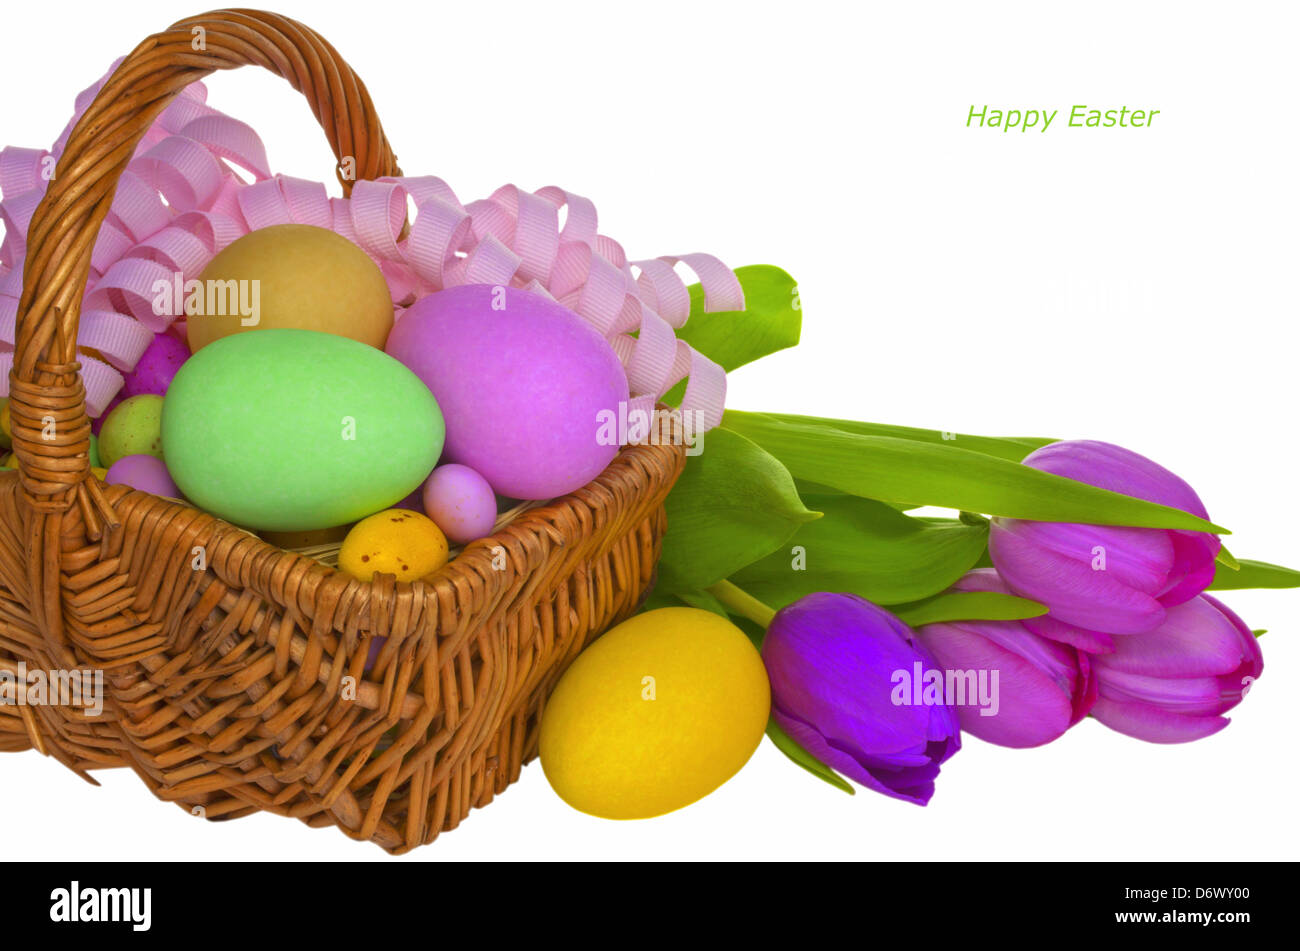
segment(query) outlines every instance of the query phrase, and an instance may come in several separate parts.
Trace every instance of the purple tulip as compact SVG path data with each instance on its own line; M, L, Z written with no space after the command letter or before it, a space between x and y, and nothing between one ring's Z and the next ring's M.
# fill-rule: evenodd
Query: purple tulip
M1112 729L1137 738L1159 743L1186 742L1214 734L1230 722L1223 714L1237 705L1263 670L1263 657L1256 637L1235 613L1213 597L1203 595L1169 609L1163 626L1140 637L1117 638L1114 653L1093 659L1097 671L1099 696L1092 712L1095 718Z
M1190 531L1042 522L995 518L990 529L990 554L996 568L1013 592L1047 604L1052 618L1084 633L1139 634L1155 630L1165 619L1167 608L1184 603L1204 590L1213 577L1221 541L1213 534ZM1192 488L1180 478L1147 458L1120 447L1096 441L1068 441L1049 444L1024 459L1025 465L1099 487L1176 508L1206 519L1207 511ZM1106 638L1095 638L1104 650Z
M867 787L893 797L924 805L932 796L940 765L960 749L960 733L953 709L942 703L895 703L893 673L938 671L936 662L916 643L912 630L889 612L852 594L813 593L778 611L769 626L761 651L772 687L772 717L789 736L820 761Z
M1089 655L1069 646L1038 636L1021 621L962 621L927 625L917 630L917 637L942 666L960 693L954 702L962 730L996 745L1019 748L1034 747L1056 739L1087 715L1098 693ZM953 586L955 590L1010 593L993 569L979 569L969 572Z

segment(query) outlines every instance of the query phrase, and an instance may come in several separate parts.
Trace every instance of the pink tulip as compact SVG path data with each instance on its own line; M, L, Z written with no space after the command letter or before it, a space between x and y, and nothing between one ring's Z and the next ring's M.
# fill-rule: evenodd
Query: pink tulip
M1214 597L1201 595L1183 604L1169 608L1166 620L1156 631L1134 637L1116 638L1114 652L1094 659L1098 680L1098 697L1092 716L1110 728L1127 735L1157 743L1186 742L1214 734L1230 722L1222 714L1239 704L1263 670L1263 658L1257 639L1238 616Z
M996 517L990 528L990 554L997 570L1014 592L1047 605L1052 617L1075 631L1041 631L1087 649L1107 649L1105 634L1140 634L1160 627L1168 608L1186 602L1204 590L1213 578L1220 545L1218 537L1204 532L1029 521ZM1207 517L1206 509L1192 488L1175 474L1137 453L1106 443L1091 441L1062 441L1045 446L1026 457L1023 464L1054 474Z
M962 621L926 625L916 632L920 641L951 676L965 676L969 683L983 676L996 686L993 704L980 706L968 700L955 706L962 730L994 744L1020 748L1038 746L1058 738L1088 713L1096 697L1096 684L1088 655L1067 645L1038 636L1021 621ZM993 569L975 569L954 584L956 590L1010 593Z

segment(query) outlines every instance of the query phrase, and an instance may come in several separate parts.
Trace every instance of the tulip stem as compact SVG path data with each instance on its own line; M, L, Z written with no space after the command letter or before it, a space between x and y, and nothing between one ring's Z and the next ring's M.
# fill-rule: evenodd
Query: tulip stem
M767 630L776 612L771 608L728 580L723 580L705 589L727 608L729 612L746 618Z

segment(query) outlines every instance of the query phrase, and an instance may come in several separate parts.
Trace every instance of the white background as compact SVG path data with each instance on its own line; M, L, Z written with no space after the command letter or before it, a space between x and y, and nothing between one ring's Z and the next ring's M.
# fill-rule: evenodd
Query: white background
M1295 347L1298 186L1294 101L1300 19L1287 4L706 3L337 3L276 1L334 42L368 84L406 172L442 175L466 201L509 181L531 189L557 183L596 200L604 231L622 242L632 258L707 249L731 264L778 263L799 278L805 323L803 345L733 374L728 405L864 419L986 434L1101 438L1133 447L1180 473L1195 485L1238 556L1300 565L1296 512ZM1089 720L1045 749L1012 751L973 740L943 770L932 805L923 809L862 790L852 799L806 776L766 743L737 777L698 805L654 821L615 824L573 812L552 794L539 767L458 830L401 861L510 858L1195 859L1298 858L1294 684L1300 681L1300 592L1247 592L1228 599L1265 637L1266 673L1223 733L1195 744L1165 748L1122 737ZM153 799L129 771L99 772L100 790L31 752L0 757L0 817L6 858L387 859L376 847L268 815L214 827ZM9 4L0 70L0 143L48 147L69 116L75 94L148 33L204 6L194 3ZM332 181L332 158L306 107L285 84L251 68L212 79L210 101L263 133L275 171ZM970 105L1062 110L1047 134L965 129ZM1151 129L1069 130L1063 125L1072 103L1161 110Z

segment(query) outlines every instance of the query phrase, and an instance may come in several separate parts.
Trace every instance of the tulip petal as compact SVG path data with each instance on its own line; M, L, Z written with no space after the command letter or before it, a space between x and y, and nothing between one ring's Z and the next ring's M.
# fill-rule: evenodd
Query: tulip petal
M1113 650L1113 640L1109 634L1077 628L1060 621L1049 614L1019 622L1034 635L1096 653L1107 653ZM980 568L970 570L951 586L954 591L984 591L1007 594L1014 594L995 568Z
M1157 597L1167 608L1184 603L1204 591L1213 580L1216 572L1216 559L1222 546L1221 540L1217 536L1205 533L1171 531L1169 535L1173 541L1175 556L1170 576L1173 581L1169 589Z
M809 753L828 766L864 786L888 796L921 805L927 804L934 792L934 783L931 778L914 782L908 771L900 771L887 782L849 753L833 746L812 726L773 707L772 714L778 725Z
M989 742L1008 747L1023 748L1041 745L1057 738L1071 725L1074 713L1070 691L1078 669L1071 669L1071 678L1064 686L1053 671L1048 671L1003 645L960 625L934 624L921 629L917 635L946 671L985 672L985 685L992 685L992 672L997 670L997 690L992 702L985 707L978 702L984 698L966 698L955 707L962 730ZM1012 622L992 622L978 626L981 632L996 628L1019 629L1019 636L1030 640L1034 636ZM1046 641L1038 641L1043 645L1058 646Z
M1120 671L1152 677L1177 678L1207 677L1234 672L1244 661L1242 637L1234 624L1217 606L1199 597L1168 609L1165 622L1156 630L1145 634L1118 638L1113 653L1097 659L1098 666L1104 671Z
M1097 700L1091 715L1110 729L1138 739L1156 743L1179 743L1192 741L1214 734L1228 725L1229 719L1222 716L1191 716L1177 713L1139 702L1122 702L1103 698Z
M1024 619L1021 623L1033 633L1045 638L1073 646L1078 650L1093 654L1109 654L1115 649L1115 639L1112 635L1097 631L1088 630L1068 624L1053 617L1049 614L1040 617ZM1141 636L1139 635L1121 635L1125 636Z
M1107 570L1093 570L1091 564L1062 554L1039 542L1051 538L1042 531L1042 527L1054 527L1052 523L1040 523L1040 528L1026 528L1027 523L1016 520L993 519L990 533L990 554L999 573L1014 592L1047 604L1054 618L1080 628L1116 634L1139 634L1155 629L1164 619L1166 609L1150 594L1126 585L1109 568L1118 550L1107 550ZM1172 545L1165 538L1165 552L1172 565ZM1154 547L1146 554L1159 555ZM1163 578L1155 591L1164 586Z
M1195 491L1185 480L1147 457L1114 444L1092 440L1070 440L1056 442L1036 450L1023 460L1025 465L1112 491L1184 510L1207 520L1208 513Z
M1104 667L1098 664L1098 690L1100 699L1142 703L1176 713L1191 715L1209 715L1222 713L1222 687L1217 677L1164 678L1144 676Z
M1070 722L1071 727L1090 714L1098 698L1099 692L1099 680L1096 667L1089 655L1081 651L1078 654L1078 663L1079 675L1073 691L1072 716Z
M1202 594L1202 599L1212 605L1228 619L1237 630L1244 660L1242 666L1236 673L1256 679L1261 676L1264 664L1262 650L1259 641L1249 627L1236 613L1220 600L1208 594Z
M1024 463L1040 470L1186 511L1203 518L1208 518L1207 510L1191 486L1177 475L1144 456L1115 445L1098 441L1081 440L1058 442L1037 450L1025 458ZM1181 604L1203 591L1214 578L1215 563L1222 541L1214 534L1174 530L1161 531L1135 530L1165 536L1172 546L1172 559L1162 584L1154 589L1144 583L1133 583L1134 587L1157 598L1166 606Z
M921 659L910 642L911 631L889 613L853 595L820 593L807 596L777 613L764 640L762 653L773 688L773 702L790 716L816 725L823 735L850 748L876 754L906 751L928 735L930 714L924 706L901 706L893 704L893 673L901 670L910 674Z
M1154 596L1167 588L1175 560L1175 547L1170 533L1163 530L1063 523L1050 523L1000 518L996 523L1002 532L1016 535L1028 545L1054 553L1077 563L1091 572L1100 573L1124 586Z

